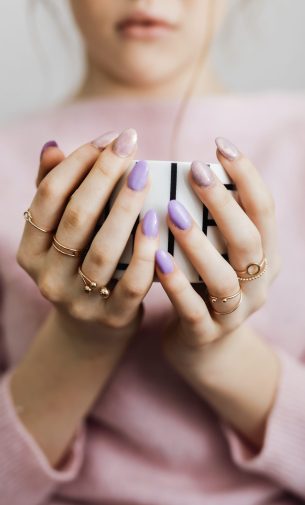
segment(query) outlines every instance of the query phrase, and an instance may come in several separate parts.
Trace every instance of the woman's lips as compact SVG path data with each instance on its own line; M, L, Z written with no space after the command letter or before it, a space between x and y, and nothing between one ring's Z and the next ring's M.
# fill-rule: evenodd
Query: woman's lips
M117 29L119 33L122 37L130 39L147 40L151 40L160 38L165 36L172 32L174 27L169 23L162 20L146 17L138 17L132 18L132 17L122 21L117 25Z

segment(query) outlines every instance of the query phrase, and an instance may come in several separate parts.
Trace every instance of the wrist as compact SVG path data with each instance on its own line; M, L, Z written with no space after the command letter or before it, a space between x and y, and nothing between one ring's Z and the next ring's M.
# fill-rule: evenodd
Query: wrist
M235 331L224 336L217 340L207 344L193 354L193 368L201 382L207 389L217 387L218 383L223 379L223 374L231 373L232 369L236 370L244 360L245 354L247 354L252 342L256 337L244 324Z
M221 339L199 349L187 351L184 356L184 363L175 361L174 366L200 396L206 400L223 419L227 421L258 447L262 444L267 419L272 408L276 394L280 372L280 365L278 357L271 347L246 325L242 325L236 330Z
M278 360L272 348L249 327L244 324L232 332L213 342L200 347L192 348L182 343L180 348L175 357L174 366L200 382L202 386L208 389L216 389L221 382L227 382L229 376L233 380L241 371L248 368L252 369L257 367L258 373L261 366L273 364L275 369Z
M49 327L46 333L46 341L50 338L58 343L58 346L64 348L70 353L72 358L82 362L94 358L105 357L105 355L118 353L124 350L137 331L140 321L140 316L127 327L114 330L106 327L96 322L87 322L76 320L66 313L54 308L45 324Z
M185 336L180 334L181 328L176 331L171 330L165 338L163 342L165 355L174 368L184 376L196 378L202 382L208 384L213 381L213 377L219 377L219 371L227 367L226 362L232 363L237 359L235 355L239 348L239 342L247 337L240 331L236 331L210 343L200 346L193 346L188 344Z
M38 443L45 453L52 466L56 466L63 456L70 445L76 431L101 392L116 368L128 343L126 339L122 339L114 343L98 338L99 333L93 334L94 340L88 343L91 336L90 331L87 325L85 334L83 325L77 326L74 321L55 310L52 310L34 339L32 344L23 359L15 369L11 379L11 389L12 399L22 422Z

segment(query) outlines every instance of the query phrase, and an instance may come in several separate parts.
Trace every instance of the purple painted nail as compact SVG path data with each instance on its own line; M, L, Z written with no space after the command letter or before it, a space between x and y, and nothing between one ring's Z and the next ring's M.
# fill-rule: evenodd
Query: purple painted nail
M143 190L146 185L148 179L148 175L149 171L147 162L143 160L136 162L128 177L128 187L133 190L138 191L139 191Z
M56 141L54 140L52 140L47 142L43 145L40 155L40 160L41 160L44 153L46 149L48 149L50 147L58 147L58 145Z
M157 265L163 274L168 274L173 272L174 270L174 264L172 258L167 252L160 249L156 251L156 255L155 256Z
M151 209L146 212L146 213L143 219L142 224L142 230L145 236L153 238L157 238L159 229L158 217L155 211L156 210Z
M136 129L130 128L124 130L115 141L113 145L113 151L120 157L125 158L131 155L136 147L137 141L137 134Z
M119 136L119 133L114 131L109 131L95 139L90 143L100 150L101 150L105 148Z
M193 161L191 165L191 171L194 182L200 186L202 186L206 187L211 185L214 179L214 175L209 165L200 161Z
M191 226L192 222L191 218L188 212L182 204L176 200L171 200L168 205L168 210L169 216L171 220L179 229L184 230L188 229Z
M240 154L240 153L236 146L230 141L225 138L221 137L217 137L215 140L216 145L221 154L230 161L232 161L236 159Z

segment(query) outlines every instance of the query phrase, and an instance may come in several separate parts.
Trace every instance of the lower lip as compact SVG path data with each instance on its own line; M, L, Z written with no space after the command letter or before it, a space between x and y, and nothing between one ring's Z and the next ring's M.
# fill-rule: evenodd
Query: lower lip
M119 30L120 35L124 38L130 39L143 40L154 40L162 38L168 35L172 31L171 27L165 25L161 25L143 26L134 24L136 25L131 25L124 27Z

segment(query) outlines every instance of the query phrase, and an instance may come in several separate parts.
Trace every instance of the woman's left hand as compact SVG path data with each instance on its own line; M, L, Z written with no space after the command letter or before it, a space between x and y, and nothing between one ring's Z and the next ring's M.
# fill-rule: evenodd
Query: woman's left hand
M224 259L193 220L184 207L178 201L171 201L169 207L168 224L175 238L205 283L207 292L201 293L193 287L168 253L159 250L156 256L157 274L175 309L178 317L173 322L164 337L164 351L171 364L205 397L209 397L209 390L224 389L224 385L216 384L207 386L205 367L213 374L209 360L222 362L221 373L225 382L226 378L224 351L231 364L236 359L234 370L237 380L244 380L240 361L242 351L244 366L249 358L247 351L251 354L250 370L256 356L269 370L274 370L274 375L270 380L270 388L266 385L265 389L269 394L262 407L265 417L274 395L278 372L273 351L261 341L255 346L256 337L248 337L249 331L244 324L248 317L266 302L269 287L280 270L280 261L277 244L274 200L255 167L233 144L222 138L217 138L217 158L237 187L237 201L206 164L193 162L189 179L191 186L198 197L209 210L226 242L229 262ZM267 258L267 268L262 264L261 276L250 281L240 281L237 276L249 278L249 274L238 274L237 272L245 271L250 264L261 264ZM256 425L249 428L246 420L245 426L236 426L253 440L257 442ZM228 385L227 396L234 397L233 403L238 403L238 394L248 396L249 392L231 391ZM232 413L225 411L224 415L234 424L233 404ZM223 391L220 403L227 400ZM255 375L258 371L257 367L253 378L255 391ZM216 403L215 408L221 412Z

